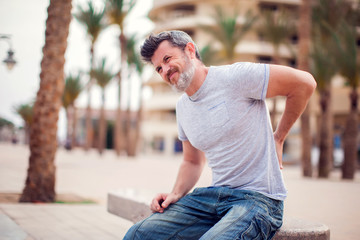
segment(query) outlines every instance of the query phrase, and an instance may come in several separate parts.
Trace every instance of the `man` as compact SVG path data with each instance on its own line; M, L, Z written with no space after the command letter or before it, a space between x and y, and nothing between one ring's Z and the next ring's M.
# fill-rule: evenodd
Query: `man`
M177 90L185 92L179 100L176 107L179 137L183 144L184 157L172 192L159 194L153 200L150 207L154 214L145 220L136 224L129 230L124 239L206 239L230 239L271 239L282 224L283 202L286 197L286 191L281 173L283 144L291 127L303 111L316 86L314 79L309 73L283 66L248 63L237 63L230 65L214 67L207 67L201 62L199 53L193 41L186 33L179 31L170 31L149 36L142 47L141 54L145 61L152 63L156 70L167 83ZM265 97L286 96L286 105L284 113L274 134L270 123L268 111L265 102ZM206 159L212 171L212 185L207 188L198 188L188 194L198 180L203 169Z

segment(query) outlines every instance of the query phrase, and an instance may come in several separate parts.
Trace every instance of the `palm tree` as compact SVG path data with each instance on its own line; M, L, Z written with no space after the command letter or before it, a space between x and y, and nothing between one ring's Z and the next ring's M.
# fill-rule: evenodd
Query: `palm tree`
M357 114L358 96L356 90L359 84L359 80L360 76L359 71L360 67L357 58L356 35L356 25L360 15L359 4L357 3L355 8L351 2L343 0L319 0L318 4L315 6L313 16L314 22L318 22L319 30L322 34L323 41L335 41L335 47L331 47L336 58L336 63L340 74L344 76L352 90L350 94L350 110L344 132L344 151L343 178L352 179L355 171L357 155L357 145L358 125Z
M25 144L28 144L29 142L29 138L32 122L33 124L33 104L22 104L20 105L15 107L15 109L16 113L20 115L24 122L25 140Z
M263 11L261 21L258 27L258 31L260 35L265 39L263 40L270 42L273 46L274 50L273 57L273 64L281 64L281 59L279 54L280 46L283 44L290 46L289 42L292 35L294 35L295 28L295 24L290 17L288 12L284 9L275 12L273 11ZM277 101L277 97L273 97L273 105L271 113L271 122L274 129L276 128ZM289 47L290 51L292 49Z
M309 56L311 37L311 11L312 7L311 4L312 0L302 0L299 10L299 16L298 33L299 37L298 50L298 68L305 71L310 71L309 62ZM304 177L312 177L311 151L311 142L310 115L310 105L308 105L304 111L301 117L301 125L302 147L302 154L301 158L303 174Z
M219 52L219 56L224 60L230 63L236 61L236 47L246 34L251 28L257 19L257 17L253 15L251 11L248 11L245 15L245 21L240 27L237 21L239 15L237 11L235 10L232 16L228 16L221 7L215 7L216 14L213 16L216 22L215 27L211 26L206 26L204 25L200 26L203 30L207 32L222 45L222 49Z
M81 83L80 75L79 73L76 77L70 74L65 78L65 86L63 95L62 99L63 107L64 107L66 111L67 121L67 126L66 147L67 149L71 149L73 145L76 141L76 112L75 101L83 89L83 87Z
M40 86L34 107L34 112L33 122L30 135L30 151L29 166L25 185L20 200L22 202L53 202L55 199L55 169L54 160L57 147L57 122L61 105L61 98L64 87L64 73L65 53L67 46L67 40L71 18L71 0L51 0L47 10L48 16L46 23L45 42L43 50L43 58L41 63Z
M356 28L354 23L343 22L339 31L337 45L338 46L337 61L340 70L340 74L345 77L347 84L351 87L350 100L350 111L347 118L344 134L344 161L342 171L342 178L347 179L353 179L355 173L357 156L358 136L358 95L357 91L360 81L360 64L357 55L357 48L356 44L357 36Z
M102 103L100 113L99 126L98 124L99 130L99 138L98 149L100 154L102 154L104 150L106 143L106 132L107 127L105 113L105 89L109 82L114 78L115 74L112 74L109 70L105 68L106 63L106 59L102 58L99 65L93 69L91 73L92 77L96 80L97 84L101 87L102 93Z
M320 107L321 111L319 127L319 135L320 139L319 144L320 153L319 158L318 177L327 178L332 168L333 150L333 115L331 109L331 79L336 74L337 70L334 56L332 51L333 45L331 41L323 42L317 33L313 38L313 50L311 55L312 59L312 66L311 71L317 82L317 89L320 94Z
M202 49L201 47L200 52L201 59L204 64L208 66L214 64L216 64L219 60L217 59L216 52L211 45L212 44L207 44L209 45L205 45Z
M131 0L127 1L123 0L108 0L107 2L106 9L107 15L109 19L110 24L114 24L118 26L120 30L119 40L121 55L121 59L120 70L118 74L118 102L114 132L114 144L115 150L117 155L120 155L121 147L122 144L121 141L123 134L121 112L121 87L122 79L121 72L125 67L127 55L126 57L126 39L124 31L125 29L124 24L127 14L131 11L135 4L137 0Z
M88 8L84 9L80 6L77 7L78 9L77 13L74 16L79 22L85 26L87 34L91 41L90 54L90 73L94 66L94 50L95 44L101 32L106 26L104 20L105 9L103 8L99 10L95 10L95 8L90 0L88 3ZM93 136L93 131L91 111L91 88L94 82L90 75L90 79L87 85L88 101L86 112L86 138L85 149L88 150L92 146Z
M129 156L135 156L136 154L137 144L140 133L140 124L142 112L142 107L141 103L142 101L141 97L142 89L142 83L139 90L139 101L140 105L138 110L135 116L131 116L130 112L130 108L131 102L132 97L129 95L127 114L128 118L127 127L127 152ZM143 72L144 65L139 55L139 52L136 47L137 41L135 35L132 35L127 41L126 49L127 57L127 63L129 67L129 77L134 72L138 73L140 77ZM131 88L132 85L130 81L129 86L129 93L132 93Z

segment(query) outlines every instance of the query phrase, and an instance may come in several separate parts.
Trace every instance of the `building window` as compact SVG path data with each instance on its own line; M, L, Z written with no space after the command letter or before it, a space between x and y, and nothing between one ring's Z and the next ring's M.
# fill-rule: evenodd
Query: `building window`
M181 18L190 16L195 15L195 5L179 5L177 6L176 6L172 9L171 14L173 18Z
M293 34L295 35L291 36L290 40L292 44L297 44L298 42L298 35L297 34Z
M297 63L296 59L289 59L288 62L288 66L296 68L294 67L297 67Z
M261 12L268 11L277 11L278 9L278 5L270 3L260 3L259 6Z
M195 11L195 5L189 5L183 4L185 5L179 5L175 7L174 8L175 11L183 11L190 12L194 13Z
M257 61L261 63L271 63L273 59L272 58L271 56L257 56Z

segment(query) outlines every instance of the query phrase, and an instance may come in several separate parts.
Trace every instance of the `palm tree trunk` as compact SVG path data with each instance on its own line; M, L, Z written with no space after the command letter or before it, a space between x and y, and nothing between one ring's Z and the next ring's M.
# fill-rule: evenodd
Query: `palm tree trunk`
M55 199L55 169L54 160L57 147L57 122L60 108L62 104L61 98L63 93L64 85L64 67L65 59L64 55L67 47L67 40L71 18L71 0L51 0L48 9L48 17L46 23L45 44L43 50L43 58L41 63L40 86L34 107L34 120L30 136L30 151L29 166L25 186L20 199L21 202L53 202Z
M76 105L72 105L73 112L72 121L73 126L72 124L71 142L73 147L76 147L77 145L76 133L77 129L77 110L75 106Z
M121 150L126 143L122 141L125 139L124 136L123 121L122 117L121 104L121 91L122 77L122 73L126 64L126 38L122 30L119 37L119 41L121 50L121 64L120 68L121 70L119 74L118 89L118 105L117 109L116 116L114 131L114 145L116 153L119 157Z
M136 144L137 142L136 147L139 143L141 138L141 126L143 115L143 106L142 101L143 101L142 97L142 93L143 87L142 81L141 81L139 97L139 108L136 114Z
M133 84L130 78L130 74L129 73L129 78L128 93L129 91L128 98L127 117L127 122L126 126L127 126L126 132L127 146L126 150L128 156L136 156L137 142L137 118L136 114L132 114L131 110L131 106L132 96L131 96Z
M87 86L88 102L88 104L86 110L86 118L85 122L86 130L86 136L85 149L86 151L90 149L92 147L93 143L93 136L94 134L92 122L92 118L91 99L91 88L93 84L93 79L91 75L92 74L90 74L90 78ZM90 54L91 58L90 63L90 73L92 69L93 69L94 65L94 44L92 43L90 50Z
M348 116L344 134L344 162L342 168L342 179L353 179L355 174L357 155L357 146L358 124L358 113L357 109L358 103L358 95L356 89L352 89L352 91L350 94L350 98L351 108L350 112Z
M105 104L105 93L103 88L102 93L102 104L100 112L99 127L99 149L98 149L100 154L102 154L104 150L105 146L106 136L106 123L104 106Z
M312 0L302 0L302 4L300 6L299 16L300 16L298 28L299 37L298 58L298 68L305 71L309 71L309 59L310 43L311 21L311 4ZM304 177L312 177L311 150L311 139L310 116L310 103L306 108L301 117L301 126L302 148L302 153L301 158L303 174Z
M271 122L274 132L277 126L277 102L278 99L275 95L272 100L273 104L272 109L270 114ZM279 50L279 46L274 46L274 50L273 61L274 64L280 64L280 59Z
M320 133L320 142L319 146L320 150L319 160L318 173L318 177L323 178L328 178L330 172L332 168L332 162L333 158L332 154L333 150L333 126L331 106L331 96L330 89L326 89L321 93L321 97L320 102L321 110Z
M71 150L72 148L72 141L71 137L72 133L72 115L71 113L72 109L70 105L64 110L66 110L67 126L66 142L65 145L66 149Z

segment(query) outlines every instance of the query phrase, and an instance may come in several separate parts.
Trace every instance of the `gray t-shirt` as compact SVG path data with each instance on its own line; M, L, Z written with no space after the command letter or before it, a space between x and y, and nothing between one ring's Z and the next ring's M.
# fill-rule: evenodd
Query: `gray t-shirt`
M284 200L287 194L278 161L269 114L265 101L269 78L269 66L265 64L245 63L237 63L230 65L209 68L208 74L204 82L198 91L190 97L186 94L182 95L177 104L176 108L179 136L180 141L189 141L196 148L204 152L208 161L208 165L212 170L212 186L226 186L237 189L257 191L273 199Z

